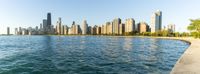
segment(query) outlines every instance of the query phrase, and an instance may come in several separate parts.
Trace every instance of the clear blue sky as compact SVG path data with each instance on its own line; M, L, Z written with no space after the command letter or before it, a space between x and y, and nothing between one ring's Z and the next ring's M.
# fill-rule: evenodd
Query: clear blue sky
M134 18L136 22L137 23L141 21L144 21L150 24L150 18L153 12L154 12L159 9L163 12L163 25L167 25L171 23L177 24L176 25L176 31L181 31L179 32L187 31L186 28L190 22L189 19L196 19L200 17L200 0L1 0L0 3L0 34L5 33L6 33L6 28L7 26L11 27L11 33L13 33L15 27L32 27L39 26L40 23L42 23L42 19L46 18L47 11L52 13L52 22L54 26L59 16L60 17L62 18L64 24L71 26L72 22L72 21L76 21L76 23L81 24L84 19L88 20L89 25L99 25L103 24L107 21L111 21L115 18L118 17L124 20L127 18Z

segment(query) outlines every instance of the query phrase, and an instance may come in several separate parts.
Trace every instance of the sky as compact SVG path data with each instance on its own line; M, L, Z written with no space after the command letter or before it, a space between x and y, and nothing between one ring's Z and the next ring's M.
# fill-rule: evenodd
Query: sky
M181 32L187 32L187 27L190 23L189 19L196 19L200 18L200 0L0 0L0 34L5 34L8 26L11 30L11 33L14 33L14 28L19 27L25 27L23 28L39 26L43 19L46 19L48 11L49 12L51 12L52 18L52 24L55 25L59 17L63 18L62 19L63 24L66 25L71 26L73 20L74 21L80 25L82 24L83 20L87 20L87 21L90 26L97 25L101 25L105 23L106 22L111 21L115 18L121 18L124 23L126 18L134 18L137 24L138 23L142 21L147 22L150 26L150 19L152 14L158 10L161 10L163 14L162 15L162 26L165 26L169 24L175 24L176 26L176 31Z

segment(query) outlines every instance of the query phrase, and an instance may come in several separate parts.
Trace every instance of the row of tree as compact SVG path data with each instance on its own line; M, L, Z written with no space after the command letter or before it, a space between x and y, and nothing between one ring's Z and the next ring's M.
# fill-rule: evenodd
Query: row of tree
M173 33L168 31L169 30L161 30L163 31L154 32L156 33L147 32L139 33L135 32L129 33L125 33L126 36L130 36L128 35L133 36L150 36L163 37L188 37L191 35L189 33L185 32L182 33L178 32Z

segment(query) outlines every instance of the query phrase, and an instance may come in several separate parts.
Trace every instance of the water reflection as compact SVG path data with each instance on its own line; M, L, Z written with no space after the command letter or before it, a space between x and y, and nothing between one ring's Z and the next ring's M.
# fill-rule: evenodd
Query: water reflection
M132 45L133 46L131 41L133 40L130 38L124 38L124 43L123 47L124 45L124 50L130 51L132 49Z

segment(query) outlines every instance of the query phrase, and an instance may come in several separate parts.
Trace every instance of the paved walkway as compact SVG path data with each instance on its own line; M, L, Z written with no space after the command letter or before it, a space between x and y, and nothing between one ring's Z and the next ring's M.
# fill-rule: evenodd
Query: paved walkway
M186 41L189 41L191 44L187 50L186 48L186 50L183 54L178 60L176 64L175 63L173 70L172 68L171 74L200 74L200 39L188 38L170 38L173 39L178 39Z

